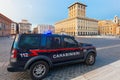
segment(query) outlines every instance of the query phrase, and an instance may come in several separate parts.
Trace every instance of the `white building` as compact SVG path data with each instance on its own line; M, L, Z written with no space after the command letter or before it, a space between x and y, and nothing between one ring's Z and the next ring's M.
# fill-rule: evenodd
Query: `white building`
M52 25L47 25L41 24L43 25L37 25L38 31L38 33L46 33L44 32L51 31L53 34L54 32L54 26Z
M11 24L11 35L13 35L17 34L17 24L18 23L14 22L12 23Z
M31 29L32 24L28 22L28 20L23 19L19 24L19 33L28 33L32 30Z

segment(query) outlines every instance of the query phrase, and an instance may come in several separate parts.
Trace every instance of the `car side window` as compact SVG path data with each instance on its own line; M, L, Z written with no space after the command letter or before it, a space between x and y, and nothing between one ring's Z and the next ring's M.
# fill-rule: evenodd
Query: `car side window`
M61 44L60 37L54 37L50 36L48 37L47 38L47 48L50 49L56 49L61 47Z
M23 49L38 49L40 45L39 37L37 36L22 36L20 40L19 47Z
M64 47L70 48L74 47L78 47L78 46L77 42L73 39L69 37L64 37L64 39L63 43Z
M46 49L46 37L47 36L43 35L41 37L41 43L40 48L42 49Z

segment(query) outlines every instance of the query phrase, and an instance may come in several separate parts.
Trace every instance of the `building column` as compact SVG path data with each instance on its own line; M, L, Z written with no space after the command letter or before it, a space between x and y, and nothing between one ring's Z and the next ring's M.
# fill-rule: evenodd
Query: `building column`
M75 31L75 36L79 36L78 33L78 19L76 19L75 24L76 22Z

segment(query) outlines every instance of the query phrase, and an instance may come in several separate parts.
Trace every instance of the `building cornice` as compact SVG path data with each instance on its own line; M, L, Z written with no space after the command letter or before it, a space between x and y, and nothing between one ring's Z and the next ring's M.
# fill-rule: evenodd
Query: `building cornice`
M94 18L82 17L75 17L78 19L82 19L91 21L95 21L98 22L100 20L92 19Z
M68 18L57 22L54 24L58 24L64 22L75 19L78 19L75 17L73 18Z
M98 22L99 20L94 19L85 17L76 17L72 18L68 18L63 20L56 23L54 24L57 24L71 20L76 19L80 19L92 21Z
M74 3L67 8L69 8L73 6L74 5L79 4L85 6L86 7L88 6L84 4L79 2L76 2Z
M24 23L20 22L19 24L26 24L33 25L30 23Z

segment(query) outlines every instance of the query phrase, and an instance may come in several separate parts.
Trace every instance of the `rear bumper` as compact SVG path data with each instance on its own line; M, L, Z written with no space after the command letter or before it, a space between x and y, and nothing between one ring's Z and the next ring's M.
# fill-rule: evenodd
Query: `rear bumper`
M13 66L9 64L7 68L8 71L11 72L21 72L25 71L24 68L17 66Z

